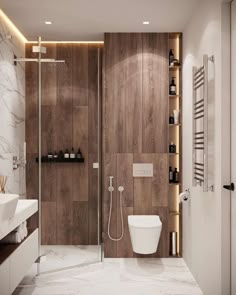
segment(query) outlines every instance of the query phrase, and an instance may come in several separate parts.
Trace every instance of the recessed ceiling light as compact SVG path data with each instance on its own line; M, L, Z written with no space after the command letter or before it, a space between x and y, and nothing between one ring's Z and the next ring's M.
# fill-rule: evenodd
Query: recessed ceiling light
M53 23L50 21L45 21L46 26L47 25L51 25Z
M145 25L147 25L151 22L147 21L143 21L144 26Z

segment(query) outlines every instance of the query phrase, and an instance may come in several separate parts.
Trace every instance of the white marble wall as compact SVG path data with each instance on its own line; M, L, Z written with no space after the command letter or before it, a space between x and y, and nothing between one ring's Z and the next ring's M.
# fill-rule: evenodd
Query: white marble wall
M13 170L12 165L12 159L14 155L21 158L23 157L23 147L25 139L25 71L23 63L15 66L13 60L14 54L19 57L23 57L25 54L25 48L24 44L10 28L5 24L3 19L0 18L0 175L4 175L8 176L7 188L7 192L20 194L23 199L25 195L26 188L25 183L25 168L18 168L17 170ZM12 35L11 39L6 38L7 35Z

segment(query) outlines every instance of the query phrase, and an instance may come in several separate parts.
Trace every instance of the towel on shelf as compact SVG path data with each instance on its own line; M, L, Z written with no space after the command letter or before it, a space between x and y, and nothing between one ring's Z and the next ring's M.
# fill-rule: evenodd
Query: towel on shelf
M0 239L0 244L13 244L20 243L23 239L27 237L28 233L27 227L27 223L26 221L21 224L15 229L5 237L1 240Z
M21 242L22 241L21 236L19 232L12 232L10 233L5 237L1 240L0 239L0 244L16 244Z

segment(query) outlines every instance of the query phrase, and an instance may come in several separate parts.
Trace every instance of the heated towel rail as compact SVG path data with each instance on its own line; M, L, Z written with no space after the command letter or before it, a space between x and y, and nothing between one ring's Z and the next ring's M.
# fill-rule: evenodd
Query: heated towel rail
M208 57L208 55L203 55L203 65L199 68L193 66L193 187L198 185L203 186L203 191L206 192L210 190L213 191L213 185L209 186L208 181L208 61L214 62L214 56Z

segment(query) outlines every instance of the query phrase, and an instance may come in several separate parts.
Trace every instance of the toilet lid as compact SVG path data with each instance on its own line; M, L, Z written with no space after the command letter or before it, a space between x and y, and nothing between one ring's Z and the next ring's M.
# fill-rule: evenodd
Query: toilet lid
M162 225L161 221L158 215L129 215L128 218L128 222L130 226L142 228L148 228L157 227Z

